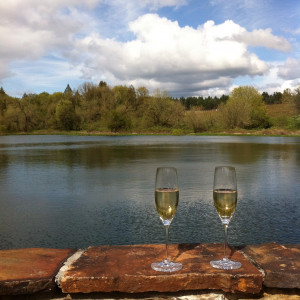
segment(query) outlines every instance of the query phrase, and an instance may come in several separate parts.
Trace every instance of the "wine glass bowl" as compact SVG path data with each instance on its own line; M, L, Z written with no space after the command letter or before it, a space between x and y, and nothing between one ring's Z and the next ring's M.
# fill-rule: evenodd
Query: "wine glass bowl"
M227 229L231 219L235 211L237 203L237 185L235 168L230 166L220 166L215 168L214 179L213 195L214 205L224 227L224 258L220 260L212 261L210 263L212 267L220 269L237 269L241 267L241 263L229 259L227 253Z
M179 196L178 181L177 172L176 168L168 167L157 168L156 176L155 189L155 203L158 214L165 228L166 240L166 257L163 261L159 262L152 263L151 266L155 271L171 272L180 270L182 268L182 264L177 262L173 262L169 260L168 255L168 230L177 210L179 200Z

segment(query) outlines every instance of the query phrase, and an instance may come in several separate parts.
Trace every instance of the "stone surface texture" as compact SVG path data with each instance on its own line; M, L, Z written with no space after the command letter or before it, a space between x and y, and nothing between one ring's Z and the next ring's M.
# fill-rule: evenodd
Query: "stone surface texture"
M56 249L34 248L29 248L27 249L3 250L0 251L0 295L7 295L28 294L46 290L51 290L57 287L53 279L55 275L63 263L74 251L69 249Z
M281 245L274 243L245 246L233 248L229 256L243 264L241 269L229 271L216 270L209 265L210 260L222 258L223 254L223 244L188 244L170 245L170 256L173 260L182 262L184 268L178 272L170 273L157 272L151 269L151 262L160 261L165 257L165 245L110 246L92 247L82 250L30 248L24 249L0 250L0 299L30 299L35 300L88 299L214 299L235 300L239 299L292 300L300 300L300 245Z
M295 245L284 246L276 243L267 243L269 244L247 246L242 250L247 255L254 261L257 266L263 269L265 273L264 286L272 288L300 288L300 247Z
M71 264L61 280L61 285L63 293L74 293L111 292L138 293L154 291L161 292L174 292L178 291L208 289L221 290L226 292L259 293L262 287L263 279L263 275L241 252L237 251L232 248L230 255L233 259L242 262L242 268L235 270L220 270L212 268L209 262L214 259L221 259L223 256L223 244L177 244L169 246L170 257L174 260L182 263L184 267L180 271L169 273L159 272L152 270L151 265L152 262L163 260L165 255L165 245L110 246L90 247L82 254L78 260Z

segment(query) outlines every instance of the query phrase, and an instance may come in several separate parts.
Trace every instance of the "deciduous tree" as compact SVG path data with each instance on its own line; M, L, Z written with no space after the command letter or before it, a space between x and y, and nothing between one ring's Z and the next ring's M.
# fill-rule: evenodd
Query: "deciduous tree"
M294 101L295 107L297 111L298 115L300 112L300 85L299 87L295 89Z
M161 92L160 90L156 90L153 96L148 99L145 106L145 117L149 126L159 126L174 127L178 126L182 122L184 113L184 106L177 100L171 100L168 96L166 92Z
M65 130L72 130L79 129L80 124L80 120L78 116L76 115L74 106L73 105L71 101L67 99L63 99L61 100L60 100L56 107L56 117L57 123L59 128Z
M270 126L269 119L266 110L266 108L262 100L262 97L258 91L254 87L248 86L242 86L234 89L225 105L223 105L221 109L223 120L226 126L226 127L233 128L239 127L240 128L257 128L261 127L265 128Z

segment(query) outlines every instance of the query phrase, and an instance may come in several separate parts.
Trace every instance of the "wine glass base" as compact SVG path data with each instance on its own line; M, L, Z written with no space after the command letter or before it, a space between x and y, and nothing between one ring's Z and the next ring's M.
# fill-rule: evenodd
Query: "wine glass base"
M153 263L151 265L152 269L153 269L157 271L168 272L174 272L180 270L182 268L182 264L180 263L173 262L169 261L161 261L163 262L159 262Z
M239 269L241 267L241 263L239 262L238 262L223 258L222 260L212 261L210 263L211 266L218 269L223 269L228 270Z

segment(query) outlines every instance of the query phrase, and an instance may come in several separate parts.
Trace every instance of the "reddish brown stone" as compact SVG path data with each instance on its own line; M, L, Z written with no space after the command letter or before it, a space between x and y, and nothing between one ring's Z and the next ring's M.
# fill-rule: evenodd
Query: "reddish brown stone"
M294 244L290 244L288 245L284 245L286 248L295 250L297 250L295 251L300 253L300 245L298 244L299 245Z
M164 292L173 292L183 290L216 289L231 292L258 293L262 288L263 275L247 260L243 254L237 251L232 252L232 258L242 263L242 268L228 271L215 269L211 267L209 262L214 259L222 258L223 252L223 245L215 244L183 244L179 245L170 245L170 256L176 261L181 262L183 266L182 270L171 273L167 273L154 271L151 267L151 263L157 261L164 259L165 251L165 245L108 246L88 248L78 260L73 263L65 273L61 281L61 285L63 293L69 293L110 292L115 291L129 293L133 293L153 291Z
M24 294L33 293L40 291L51 290L56 287L54 280L55 275L63 263L74 251L69 249L48 249L30 248L28 249L2 250L0 252L0 295Z
M275 243L268 243L268 244L248 246L242 250L257 263L257 265L265 271L265 277L264 284L266 287L279 288L300 288L300 248L297 246L292 246L286 247L282 245Z

